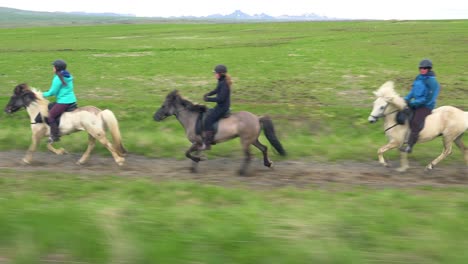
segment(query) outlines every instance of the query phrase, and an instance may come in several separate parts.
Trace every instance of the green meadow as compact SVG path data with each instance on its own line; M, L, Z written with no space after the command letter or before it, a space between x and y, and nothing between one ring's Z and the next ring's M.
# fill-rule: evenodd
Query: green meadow
M418 61L430 57L442 88L438 104L456 106L468 111L468 76L465 67L468 63L468 20L452 21L385 21L233 24L149 24L0 28L0 105L5 106L16 84L25 82L43 91L48 89L53 76L51 62L59 57L66 60L73 75L79 104L111 109L119 120L125 146L132 153L156 159L165 158L185 159L183 154L190 144L174 116L158 123L151 118L170 91L177 89L187 98L197 102L217 84L211 71L216 64L226 64L233 79L232 111L245 110L272 117L279 138L288 152L288 157L271 154L274 161L284 159L327 162L354 161L377 162L376 150L386 142L381 122L371 125L366 122L374 100L372 92L387 80L394 80L400 94L406 94L417 72ZM468 263L467 190L465 186L456 187L380 188L338 185L254 190L239 186L227 188L194 182L160 181L147 177L90 176L0 168L0 263L308 263ZM10 115L0 114L0 151L26 150L30 142L30 128L26 110ZM416 166L424 165L441 153L442 143L437 140L416 147L410 161ZM229 157L240 161L242 153L237 139L215 146L208 158ZM61 145L74 154L85 151L87 136L84 132L62 137ZM459 149L455 150L442 164L463 164L463 159ZM110 156L102 146L97 145L93 154ZM397 150L386 156L398 163ZM47 151L44 143L38 151Z
M190 145L176 119L171 118L161 123L154 122L152 116L170 90L178 89L185 97L200 103L202 95L215 87L216 83L211 72L217 63L226 63L234 80L232 103L232 111L247 110L259 115L270 115L276 124L279 137L292 159L304 158L317 160L376 160L376 149L386 142L381 123L372 126L366 122L374 100L372 92L387 80L394 80L401 95L406 94L417 72L417 65L422 58L432 58L442 89L438 105L448 104L467 109L466 95L468 90L466 72L463 68L467 61L468 21L458 21L417 21L281 23L235 24L157 24L22 28L0 29L2 59L0 65L1 104L5 105L15 85L25 82L41 90L48 90L52 76L50 63L57 58L65 59L69 64L69 69L75 77L76 92L80 105L91 105L111 109L119 119L125 145L133 153L154 157L167 157L184 158L183 153ZM30 139L28 120L24 111L11 116L1 115L0 147L4 149L27 149ZM441 142L434 142L419 146L413 157L426 163L441 151ZM72 152L84 151L87 136L83 133L64 138L62 145ZM210 156L236 156L241 154L239 144L236 140L216 147ZM448 161L463 161L458 150ZM105 149L99 145L96 152L108 155Z

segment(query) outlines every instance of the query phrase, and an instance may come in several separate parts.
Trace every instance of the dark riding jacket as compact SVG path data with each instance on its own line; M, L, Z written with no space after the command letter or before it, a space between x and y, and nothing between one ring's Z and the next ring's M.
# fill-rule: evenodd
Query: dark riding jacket
M205 119L204 124L204 129L207 131L213 131L214 129L213 124L223 117L229 111L230 107L230 89L224 76L222 76L218 79L218 83L216 89L206 94L205 101L212 102L216 102L217 104L212 111L208 111L208 115ZM216 93L216 97L208 97L208 96L215 95Z
M216 95L216 97L208 97L207 96L206 101L211 102L216 102L217 104L215 108L217 108L222 111L228 111L230 107L230 89L227 83L225 76L221 76L218 80L218 83L216 88L205 95L209 96Z

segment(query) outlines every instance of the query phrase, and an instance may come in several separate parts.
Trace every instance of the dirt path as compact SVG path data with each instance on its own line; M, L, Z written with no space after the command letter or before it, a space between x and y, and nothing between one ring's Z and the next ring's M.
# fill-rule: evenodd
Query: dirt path
M24 172L41 171L45 172L50 171L82 175L113 175L127 177L151 177L158 181L171 180L188 180L225 186L246 186L259 189L286 186L294 186L302 188L313 186L323 186L338 183L351 185L364 185L378 187L444 186L468 186L468 167L461 164L453 165L442 165L428 173L424 171L424 167L417 165L404 174L398 173L391 169L382 167L375 161L364 163L355 162L323 163L300 161L282 161L276 162L274 169L264 167L261 160L255 159L252 163L250 177L242 177L236 175L241 163L240 159L213 158L200 164L200 173L194 174L189 172L190 162L186 160L148 158L130 154L126 159L126 165L120 167L114 163L111 157L106 157L93 154L88 164L79 166L75 164L81 155L75 154L70 154L59 156L49 153L35 153L34 157L35 161L30 165L24 165L21 161L25 151L10 151L8 152L0 152L0 177L3 169L19 173Z

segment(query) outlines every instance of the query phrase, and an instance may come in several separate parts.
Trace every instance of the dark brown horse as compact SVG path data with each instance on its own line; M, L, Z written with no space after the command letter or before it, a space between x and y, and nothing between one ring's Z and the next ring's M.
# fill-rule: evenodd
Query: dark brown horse
M264 166L271 167L273 163L269 160L267 152L267 147L259 142L258 138L260 134L262 127L267 138L280 155L284 156L286 153L275 134L273 123L269 117L259 117L249 112L243 111L234 113L228 117L220 120L217 132L214 139L215 143L223 142L234 138L239 137L245 157L244 162L239 172L241 175L245 175L252 158L249 145L253 145L263 152ZM168 94L163 104L155 113L153 117L155 121L161 121L169 116L175 115L184 128L188 139L193 145L185 152L186 156L192 160L192 171L196 173L198 164L201 160L199 156L202 143L202 137L196 133L196 123L201 112L204 112L208 109L203 105L195 104L181 96L176 89ZM195 151L197 156L191 155Z

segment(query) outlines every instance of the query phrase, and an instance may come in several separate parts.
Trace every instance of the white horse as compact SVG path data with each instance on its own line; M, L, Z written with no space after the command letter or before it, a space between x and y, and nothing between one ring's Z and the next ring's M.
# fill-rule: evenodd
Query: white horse
M88 159L92 150L94 149L96 139L104 145L111 153L115 161L119 166L124 164L126 151L122 144L118 122L111 110L101 110L92 106L80 107L73 111L63 113L60 119L59 131L61 135L65 135L84 130L88 131L88 146L85 152L76 164L84 164ZM32 136L32 142L23 160L26 164L30 164L32 160L32 155L36 148L41 138L50 136L50 128L43 120L48 114L48 105L49 101L45 99L39 91L33 88L29 88L27 84L18 84L15 88L10 100L5 109L5 112L11 114L25 107L29 115L31 124ZM60 155L67 153L63 148L57 149L52 146L52 143L48 143L47 148L54 153ZM113 140L113 145L106 137L106 129L110 130ZM36 122L35 119L40 112L43 122Z
M462 137L468 128L468 113L451 106L442 106L433 110L431 115L427 116L424 128L419 135L418 143L430 141L439 136L443 137L444 150L439 156L426 166L426 170L430 170L442 160L451 154L453 141L459 147L463 154L465 162L468 166L468 149L463 144ZM404 99L397 94L394 89L394 83L391 81L387 81L374 93L377 97L373 104L373 109L368 119L372 123L376 122L379 118L384 118L384 128L386 136L389 138L389 142L378 150L378 154L379 162L385 166L389 166L383 157L383 153L391 149L398 148L404 144L409 134L409 124L407 120L404 125L398 125L396 121L396 116L398 112L406 107L406 103ZM401 164L397 171L406 171L409 167L407 156L406 152L400 152Z

